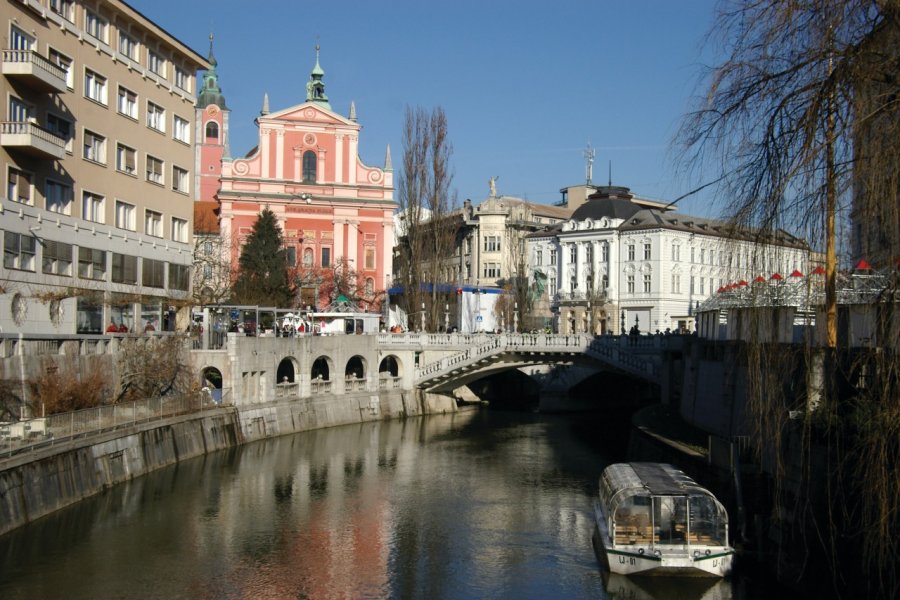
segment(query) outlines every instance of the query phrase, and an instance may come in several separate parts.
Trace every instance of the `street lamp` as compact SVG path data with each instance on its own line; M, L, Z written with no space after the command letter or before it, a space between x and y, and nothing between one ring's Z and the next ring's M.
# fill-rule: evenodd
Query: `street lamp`
M449 304L445 304L445 326L444 328L446 333L449 333Z
M422 302L421 307L421 332L425 334L425 304L426 303Z

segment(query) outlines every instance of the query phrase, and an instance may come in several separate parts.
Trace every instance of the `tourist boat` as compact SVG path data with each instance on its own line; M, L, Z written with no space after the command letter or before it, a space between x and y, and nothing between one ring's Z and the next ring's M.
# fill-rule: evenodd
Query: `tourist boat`
M621 463L608 466L600 477L599 499L595 504L597 527L595 539L598 553L611 572L626 575L661 575L723 577L731 571L734 549L728 545L728 516L722 504L708 491L682 472L667 464L657 463Z

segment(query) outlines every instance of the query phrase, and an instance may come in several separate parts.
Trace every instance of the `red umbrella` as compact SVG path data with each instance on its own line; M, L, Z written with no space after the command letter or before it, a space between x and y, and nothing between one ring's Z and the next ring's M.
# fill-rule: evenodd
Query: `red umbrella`
M825 272L824 268L820 265L819 265L810 273L813 275L823 275L826 273Z
M739 287L745 287L749 284L748 283L747 281L742 279L736 285Z
M763 283L766 281L765 278L760 275L761 276L757 276L754 280L754 283Z
M779 281L783 279L783 276L779 275L781 274L777 272L773 274L770 279L773 280L779 280Z
M790 277L803 277L803 273L796 269L790 274Z
M719 287L717 291L717 293L723 293L725 290L725 288L723 287Z
M861 259L856 265L854 268L856 270L871 270L872 268L870 264L864 259Z

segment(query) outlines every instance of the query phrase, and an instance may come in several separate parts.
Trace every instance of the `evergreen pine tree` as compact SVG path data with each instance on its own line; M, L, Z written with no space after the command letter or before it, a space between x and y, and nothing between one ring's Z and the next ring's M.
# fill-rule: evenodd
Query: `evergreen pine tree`
M239 261L239 272L234 287L234 302L241 304L250 304L266 306L285 307L290 305L291 300L286 261L286 252L283 246L283 239L274 214L268 209L264 209L260 214L242 249Z

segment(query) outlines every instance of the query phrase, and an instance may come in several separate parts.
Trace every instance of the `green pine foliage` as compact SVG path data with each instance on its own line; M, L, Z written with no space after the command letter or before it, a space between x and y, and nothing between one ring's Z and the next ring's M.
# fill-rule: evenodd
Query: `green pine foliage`
M269 209L265 209L260 214L248 238L241 251L238 276L234 286L233 301L238 304L283 307L288 307L291 303L291 294L288 281L286 258L282 235L275 216Z

